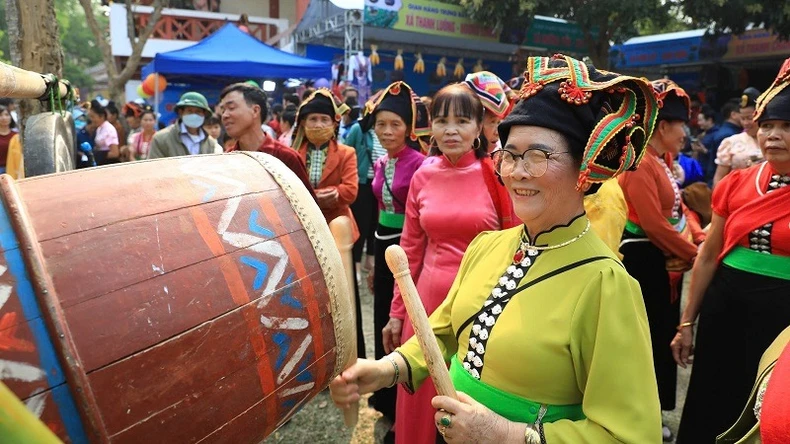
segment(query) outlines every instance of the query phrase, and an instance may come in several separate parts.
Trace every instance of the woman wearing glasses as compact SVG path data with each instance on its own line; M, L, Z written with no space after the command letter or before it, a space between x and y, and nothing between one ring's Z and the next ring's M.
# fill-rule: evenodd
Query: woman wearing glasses
M689 270L697 254L697 245L704 240L704 232L686 216L686 207L682 204L681 191L671 171L672 160L684 145L686 135L683 129L689 117L690 101L684 90L670 80L662 79L652 83L662 105L653 134L648 143L647 152L638 170L623 174L619 180L628 205L628 217L620 250L623 255L623 262L630 275L640 283L650 325L654 362L662 410L675 410L677 368L670 349L666 345L675 335L680 316L680 292L682 284L682 272ZM663 427L663 438L670 441L672 434L668 427Z
M649 84L640 79L599 71L567 56L529 58L520 100L498 129L505 147L493 153L497 169L513 200L516 213L523 224L511 229L480 234L466 250L458 274L445 300L429 318L450 370L459 401L440 396L433 399L435 425L447 442L550 443L655 443L661 440L661 418L651 357L649 329L639 286L627 273L613 251L591 232L583 205L584 194L594 192L600 183L637 165L652 130L658 107ZM331 385L333 401L342 406L377 388L399 383L416 389L428 376L426 363L417 342L413 339L379 361L361 360L334 380Z

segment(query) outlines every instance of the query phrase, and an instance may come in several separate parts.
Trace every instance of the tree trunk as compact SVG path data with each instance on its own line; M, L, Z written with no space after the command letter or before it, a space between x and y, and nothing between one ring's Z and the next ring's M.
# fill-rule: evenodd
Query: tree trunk
M608 33L603 29L598 31L598 35L594 35L590 30L583 30L587 43L589 55L590 58L597 69L601 69L608 70L609 66L609 44Z
M54 0L6 0L6 13L10 51L13 64L24 69L44 74L49 73L55 74L59 79L62 75L63 57L59 39L59 31L55 13ZM20 100L20 132L24 133L24 122L27 117L42 111L38 100Z

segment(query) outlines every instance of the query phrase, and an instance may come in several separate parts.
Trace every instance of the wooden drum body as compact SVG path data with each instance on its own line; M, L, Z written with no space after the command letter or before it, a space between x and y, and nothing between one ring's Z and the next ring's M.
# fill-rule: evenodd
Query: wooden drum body
M0 177L0 250L0 379L66 442L171 443L206 442L250 443L262 440L322 389L347 365L354 351L353 320L341 260L321 212L294 174L275 158L259 153L237 153L139 162L14 181L7 176Z

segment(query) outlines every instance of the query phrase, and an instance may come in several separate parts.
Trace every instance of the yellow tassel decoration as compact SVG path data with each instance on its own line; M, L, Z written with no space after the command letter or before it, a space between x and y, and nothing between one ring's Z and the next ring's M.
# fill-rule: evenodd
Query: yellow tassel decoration
M442 57L437 65L436 71L436 75L439 77L445 77L446 75L446 69L445 64L447 61L446 57Z
M475 64L473 68L473 72L477 72L484 71L483 62L483 60L482 59L478 59L476 64Z
M425 71L425 64L422 58L421 52L420 54L419 52L415 54L417 60L416 61L413 70L413 72L418 73L424 73Z
M454 75L455 77L460 79L461 78L465 75L465 70L463 64L463 58L460 58L457 63L454 70Z
M369 57L371 64L371 66L375 66L380 64L380 57L378 53L377 52L378 46L376 45L370 45L371 51L370 57Z
M404 68L403 50L398 48L397 53L397 54L394 61L394 70L399 71L403 70Z

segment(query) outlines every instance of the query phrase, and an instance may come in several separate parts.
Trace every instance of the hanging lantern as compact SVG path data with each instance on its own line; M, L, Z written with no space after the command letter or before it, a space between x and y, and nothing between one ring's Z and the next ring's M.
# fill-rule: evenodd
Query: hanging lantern
M445 77L446 75L446 69L445 65L447 61L446 57L441 57L438 64L437 65L436 71L436 75L441 78Z
M425 64L421 54L419 52L415 54L416 58L416 61L413 70L413 72L418 73L424 73L425 71Z
M377 52L378 46L374 44L370 45L371 51L370 57L369 57L371 65L372 66L376 66L380 64L380 57L378 53Z
M462 78L465 74L465 70L463 64L463 58L460 58L457 63L454 70L454 76L459 79Z
M483 62L483 60L482 59L478 59L476 64L475 64L473 68L473 72L479 72L484 71Z
M397 53L397 54L394 61L394 70L398 71L402 71L404 68L403 50L398 48Z

